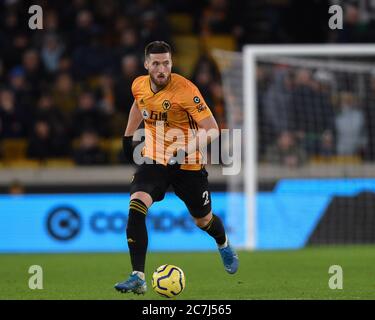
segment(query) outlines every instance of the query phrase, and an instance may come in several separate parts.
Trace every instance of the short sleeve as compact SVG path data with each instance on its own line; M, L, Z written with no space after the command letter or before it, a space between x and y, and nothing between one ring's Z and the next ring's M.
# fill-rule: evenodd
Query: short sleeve
M187 81L184 93L183 94L183 99L181 104L184 109L189 113L196 122L198 122L212 115L212 113L209 107L202 96L198 88L194 84L189 81Z

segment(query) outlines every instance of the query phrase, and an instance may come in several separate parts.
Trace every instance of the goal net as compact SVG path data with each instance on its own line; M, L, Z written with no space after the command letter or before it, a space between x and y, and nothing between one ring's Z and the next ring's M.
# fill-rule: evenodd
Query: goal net
M228 128L242 128L242 145L236 144L231 148L241 148L243 156L243 169L241 174L228 177L228 190L236 194L240 189L244 192L246 201L247 249L299 248L307 245L334 244L375 243L375 45L345 45L319 46L245 46L242 53L216 50L212 53L221 71L226 107Z

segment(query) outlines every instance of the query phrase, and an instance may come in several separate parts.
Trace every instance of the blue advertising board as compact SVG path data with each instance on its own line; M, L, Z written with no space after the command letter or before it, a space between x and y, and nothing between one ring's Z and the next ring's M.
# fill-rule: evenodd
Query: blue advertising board
M128 194L69 194L65 195L40 195L0 196L0 253L47 252L96 252L127 251L125 233L129 198ZM353 197L364 191L375 193L375 179L316 179L302 180L279 180L272 192L258 192L256 196L255 237L255 249L297 249L305 246L309 238L335 196ZM149 236L149 251L191 251L216 250L215 242L204 232L195 226L183 202L172 193L167 193L163 201L153 204L147 216L147 225ZM223 192L212 192L213 212L222 218L232 244L236 247L245 247L247 235L248 218L244 210L246 197L241 193L232 194Z
M129 198L129 194L86 194L80 195L68 194L66 195L36 195L0 196L0 252L93 252L126 251L127 247L125 232L127 219ZM183 202L173 194L167 193L164 200L153 205L149 211L147 218L147 224L149 235L149 251L210 250L216 250L216 244L207 234L196 227ZM236 246L243 246L245 239L245 226L237 221L244 221L244 212L239 211L238 216L232 218L226 214L226 210L228 198L226 193L212 193L212 201L213 211L223 219L232 242Z

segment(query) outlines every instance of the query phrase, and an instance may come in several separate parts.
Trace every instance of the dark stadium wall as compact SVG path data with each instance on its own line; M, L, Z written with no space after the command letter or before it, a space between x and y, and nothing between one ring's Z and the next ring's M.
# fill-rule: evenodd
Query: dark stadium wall
M337 196L333 197L318 224L309 238L307 245L334 244L375 244L375 192L362 192L353 196Z

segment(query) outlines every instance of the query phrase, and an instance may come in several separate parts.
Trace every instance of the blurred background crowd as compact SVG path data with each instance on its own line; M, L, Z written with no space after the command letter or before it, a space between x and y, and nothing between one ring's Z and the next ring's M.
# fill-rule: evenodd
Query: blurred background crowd
M125 129L128 113L133 101L130 86L136 77L145 73L143 66L143 48L149 41L162 40L169 42L174 50L174 70L189 78L198 86L222 129L227 127L224 98L219 71L210 54L212 47L240 51L245 43L276 43L373 42L375 38L375 10L370 1L341 1L345 6L344 31L332 33L327 26L329 1L267 0L238 1L220 0L190 1L186 0L105 0L33 1L3 0L0 5L0 125L1 161L5 164L21 163L31 165L36 161L60 161L81 165L97 165L124 162L121 151L120 139ZM260 125L268 130L264 137L261 152L264 161L283 163L292 166L304 162L310 155L357 154L365 157L365 143L375 143L366 136L366 112L357 105L356 97L349 92L340 92L339 103L345 112L336 114L330 98L325 95L326 85L321 81L327 74L312 74L305 70L299 70L291 74L279 69L273 81L267 80L267 72L259 68ZM302 146L295 143L311 129L302 127L289 127L312 123L302 117L311 117L310 113L290 109L280 115L281 106L300 106L318 114L322 122L313 126L315 136ZM28 25L28 7L38 3L43 9L43 30L29 30ZM346 132L347 122L356 121L356 134ZM303 96L315 94L319 101L310 98L307 106ZM289 94L280 94L290 89L296 92L291 103ZM288 116L301 117L290 122ZM350 136L354 141L341 140ZM289 152L293 149L294 156L289 158Z

